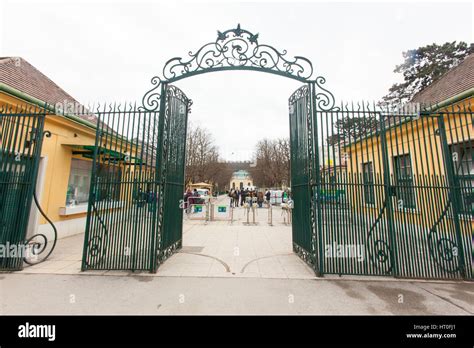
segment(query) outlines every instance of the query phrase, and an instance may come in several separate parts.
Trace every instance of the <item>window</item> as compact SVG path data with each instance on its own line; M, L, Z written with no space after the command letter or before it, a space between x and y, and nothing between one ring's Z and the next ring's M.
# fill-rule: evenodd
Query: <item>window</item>
M81 160L73 158L71 164L71 169L69 179L66 201L66 206L72 206L87 203L89 196L90 183L92 171L92 161Z
M81 204L85 204L89 201L90 184L92 173L92 161L84 160L73 158L71 163L71 167L66 200L66 206L72 206ZM103 182L103 185L98 185L96 193L96 201L107 200L120 200L120 183L121 173L120 168L112 166L108 166L101 164L98 169L97 175L98 177L98 182Z
M403 154L405 155L394 156L394 166L396 187L397 207L401 208L416 209L415 192L413 182L413 176L411 163L411 159L409 154Z
M363 163L362 167L363 171L364 196L365 202L367 204L375 204L375 196L374 183L373 164L372 162Z
M450 145L450 149L456 177L456 181L459 186L461 206L461 213L463 214L474 215L474 142L473 141Z
M96 195L95 200L98 201L106 200L109 201L111 200L118 201L120 200L121 180L122 174L121 169L119 166L99 164L98 170L96 174L99 185L96 189Z

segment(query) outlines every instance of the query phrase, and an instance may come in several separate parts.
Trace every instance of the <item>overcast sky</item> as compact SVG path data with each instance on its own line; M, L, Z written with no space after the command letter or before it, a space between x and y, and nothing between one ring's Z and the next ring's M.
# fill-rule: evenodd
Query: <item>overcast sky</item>
M280 50L286 49L289 56L303 56L311 59L317 74L327 77L326 87L332 91L338 101L379 100L393 83L401 79L393 72L394 66L402 61L402 51L429 44L457 40L473 42L473 7L471 2L336 3L310 2L201 2L159 1L150 2L130 1L113 2L107 1L1 1L0 51L2 56L22 56L82 103L126 101L141 101L143 94L151 87L150 80L154 75L160 75L164 64L170 58L187 54L216 39L216 30L234 29L239 22L242 28L259 34L259 44L269 44ZM224 158L231 160L249 159L257 140L263 137L289 137L287 100L289 96L301 83L275 75L244 71L233 71L199 75L175 83L194 101L190 120L211 130Z

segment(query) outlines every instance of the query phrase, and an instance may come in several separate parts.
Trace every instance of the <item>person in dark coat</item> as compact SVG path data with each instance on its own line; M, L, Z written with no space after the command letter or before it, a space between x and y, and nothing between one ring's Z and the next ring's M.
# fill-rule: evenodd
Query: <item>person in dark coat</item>
M241 197L241 191L239 190L237 190L237 194L236 205L234 206L238 207L239 205L239 204Z
M257 195L257 199L258 207L261 208L262 208L264 200L264 196L263 192L258 192Z
M234 199L233 197L234 193L234 189L231 189L228 194L228 195L230 199L230 207L233 207L234 203Z

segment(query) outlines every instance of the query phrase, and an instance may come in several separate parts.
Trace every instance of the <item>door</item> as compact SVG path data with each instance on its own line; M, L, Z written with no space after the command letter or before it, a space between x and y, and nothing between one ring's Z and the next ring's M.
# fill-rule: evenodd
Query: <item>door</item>
M165 118L164 122L165 128L165 133L163 145L162 166L163 189L162 210L159 215L162 220L163 228L160 234L158 262L163 262L177 250L181 248L182 244L183 211L181 207L185 191L184 183L185 177L185 162L186 142L187 118L191 102L182 91L173 85L166 86L166 99Z
M291 174L291 197L294 203L292 214L292 228L293 250L319 274L319 269L317 259L318 242L316 233L317 229L315 215L317 212L315 208L315 202L314 187L316 183L317 175L315 168L313 125L312 114L313 107L312 98L312 86L309 84L303 86L294 92L289 99L290 139Z
M181 247L182 233L182 211L179 205L184 193L184 175L187 115L190 102L184 94L176 87L163 85L159 111L147 111L140 108L130 107L124 110L119 107L111 108L97 113L98 121L95 146L85 146L75 154L92 158L91 179L82 268L84 270L147 270L155 273L161 262Z

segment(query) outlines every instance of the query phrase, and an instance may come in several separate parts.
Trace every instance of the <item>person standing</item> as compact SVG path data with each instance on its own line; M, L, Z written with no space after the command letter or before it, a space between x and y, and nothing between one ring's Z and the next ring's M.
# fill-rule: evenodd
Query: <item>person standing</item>
M233 197L234 189L231 189L228 194L228 195L230 199L230 207L233 207L234 201Z
M257 199L258 207L261 208L262 208L262 207L264 200L264 196L263 192L258 192L257 195Z
M238 205L239 197L239 191L236 189L233 194L234 206L235 207L239 206Z
M269 189L268 188L265 194L266 200L268 204L270 203L271 193Z
M288 195L286 189L283 193L282 202L285 203L286 203L287 199L288 199Z

